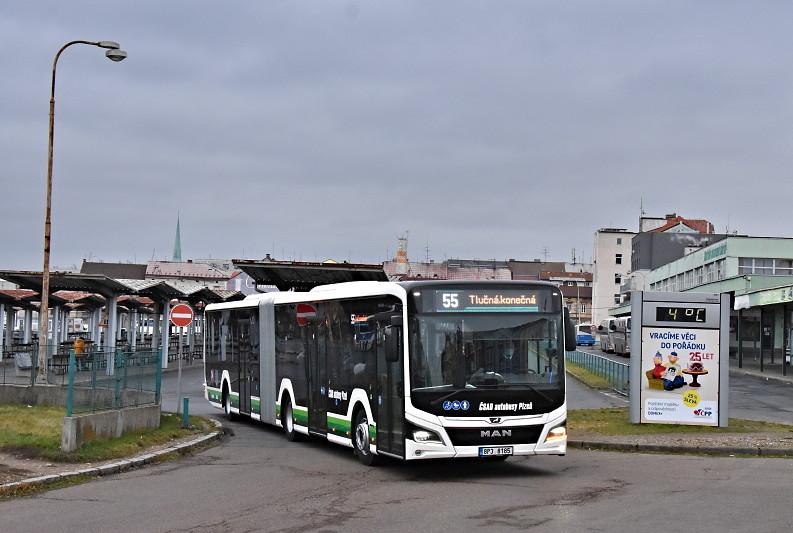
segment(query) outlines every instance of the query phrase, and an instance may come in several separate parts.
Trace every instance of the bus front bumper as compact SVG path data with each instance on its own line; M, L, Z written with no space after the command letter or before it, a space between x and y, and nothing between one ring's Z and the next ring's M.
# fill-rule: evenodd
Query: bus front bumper
M507 448L511 452L506 455L522 456L537 455L566 455L567 442L565 418L560 418L543 425L541 434L537 442L531 443L499 443L496 438L492 441L479 442L475 445L454 445L444 430L443 442L432 441L426 442L417 442L411 439L405 439L405 460L414 460L440 458L468 458L485 457L482 450L486 448L496 449L498 454L504 451L499 448ZM553 435L552 430L562 429L563 435ZM481 431L493 430L494 428L481 427Z

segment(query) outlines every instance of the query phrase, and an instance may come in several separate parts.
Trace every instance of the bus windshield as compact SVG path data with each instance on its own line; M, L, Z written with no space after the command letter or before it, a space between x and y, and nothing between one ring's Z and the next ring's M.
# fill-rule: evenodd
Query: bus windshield
M411 325L411 382L413 391L447 389L511 389L522 386L531 387L542 383L558 389L563 381L563 353L561 337L562 327L560 314L545 313L527 314L513 314L500 313L467 315L435 314L416 315Z

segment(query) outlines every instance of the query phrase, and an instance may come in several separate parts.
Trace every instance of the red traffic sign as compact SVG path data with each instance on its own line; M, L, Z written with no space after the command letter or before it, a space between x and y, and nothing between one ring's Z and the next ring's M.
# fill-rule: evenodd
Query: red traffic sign
M177 304L171 309L170 320L173 325L179 327L185 327L190 325L194 317L194 313L191 307L185 304Z
M316 308L312 305L304 303L299 303L296 307L296 318L298 325L302 327L307 325L309 321L316 317Z

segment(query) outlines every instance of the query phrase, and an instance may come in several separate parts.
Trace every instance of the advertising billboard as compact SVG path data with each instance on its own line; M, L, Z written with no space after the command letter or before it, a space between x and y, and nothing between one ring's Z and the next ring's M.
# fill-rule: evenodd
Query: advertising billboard
M727 427L728 417L727 409L729 317L729 296L719 294L657 293L641 291L632 294L632 322L634 326L631 355L631 422L648 423L698 425Z

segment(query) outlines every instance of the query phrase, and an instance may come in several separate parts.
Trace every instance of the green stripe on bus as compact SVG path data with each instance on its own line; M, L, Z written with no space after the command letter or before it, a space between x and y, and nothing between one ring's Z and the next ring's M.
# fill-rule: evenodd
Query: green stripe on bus
M215 388L211 387L207 387L207 396L208 400L218 403L222 403L222 394L220 389Z
M327 413L327 424L328 430L334 434L349 436L351 431L351 422L336 415L330 414L332 413Z
M253 412L258 413L259 413L261 403L260 398L255 397L251 397L251 407Z
M293 408L293 418L295 422L300 424L300 425L308 426L308 412L307 408L295 406Z

